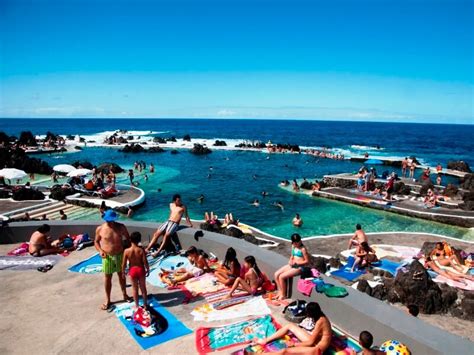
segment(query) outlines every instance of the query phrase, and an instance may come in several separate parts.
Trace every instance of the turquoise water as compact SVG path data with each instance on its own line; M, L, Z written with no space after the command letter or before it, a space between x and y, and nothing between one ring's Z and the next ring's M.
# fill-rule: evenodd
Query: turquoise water
M117 162L125 168L132 167L135 160L142 160L154 163L157 171L153 174L148 173L149 179L147 183L137 171L137 179L147 196L145 206L136 212L133 219L147 221L162 221L168 217L168 205L173 194L180 193L188 207L192 219L202 219L205 211L213 211L222 217L228 212L232 212L240 220L273 235L286 238L296 231L305 237L353 232L356 223L361 223L366 231L372 232L391 231L426 232L446 235L458 238L473 239L468 229L460 228L360 207L340 202L315 198L286 191L278 186L280 180L304 177L311 179L326 174L357 170L360 165L346 161L319 160L303 155L271 155L267 160L267 154L256 152L230 151L216 151L206 156L195 156L183 149L176 156L167 152L159 154L124 154L112 148L88 148L82 152L48 156L43 157L52 164L69 163L78 160L88 160L95 164L107 161ZM302 228L293 228L291 221L295 213L300 213L305 223ZM282 201L285 207L284 212L272 205L276 201ZM250 204L256 198L261 201L261 206L257 208ZM205 195L204 203L198 203L197 198L201 193ZM270 195L264 198L259 194L266 190ZM127 181L125 174L118 180Z

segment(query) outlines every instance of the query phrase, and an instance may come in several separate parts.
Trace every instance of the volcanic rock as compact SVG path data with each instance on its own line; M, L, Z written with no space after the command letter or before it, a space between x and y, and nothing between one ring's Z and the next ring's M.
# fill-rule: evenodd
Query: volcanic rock
M447 165L447 168L452 170L456 170L458 171L471 173L471 170L467 162L461 161L449 161Z
M44 200L45 196L42 192L32 188L27 188L23 187L17 190L15 190L12 194L12 196L13 200L17 201L34 200Z
M192 147L191 153L197 155L205 155L211 153L212 151L208 148L207 147L200 144L195 143L193 149Z

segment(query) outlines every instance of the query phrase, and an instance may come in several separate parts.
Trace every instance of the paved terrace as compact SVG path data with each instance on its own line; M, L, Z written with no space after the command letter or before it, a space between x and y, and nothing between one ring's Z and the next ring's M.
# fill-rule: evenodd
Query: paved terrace
M95 250L90 248L70 254L45 275L35 271L2 271L2 291L0 301L3 306L0 315L0 353L29 353L46 354L69 353L101 353L134 354L143 353L114 315L97 309L103 301L103 287L101 275L86 275L67 272L69 267L93 254ZM471 353L473 343L425 323L385 303L349 288L349 297L336 299L313 294L311 299L319 303L332 322L355 336L363 329L368 329L374 334L376 344L388 339L397 339L408 345L414 354ZM221 259L229 246L235 248L239 256L254 255L262 269L270 275L287 261L286 257L239 240L208 232L196 243L193 238L195 229L185 228L178 233L184 248L193 245L214 253ZM189 327L194 330L201 325L192 320L190 313L199 301L185 305L181 304L182 296L180 292L158 289L147 285L150 294L154 294L163 305ZM0 245L0 253L4 254L12 247L11 243L27 240L31 232L38 226L37 221L13 224L0 230L0 242L7 245ZM194 333L150 349L149 353L172 354L195 354ZM60 221L51 223L53 236L65 233L93 233L97 224L90 222L75 224ZM126 222L131 231L140 230L146 242L158 224ZM111 293L114 300L120 299L120 292L117 284ZM293 298L309 299L296 292L293 284ZM273 309L273 315L280 321L280 310ZM330 279L331 284L341 285L336 280Z
M430 209L424 208L422 202L407 200L392 201L390 205L385 201L363 193L353 192L352 190L335 187L330 187L313 192L313 196L323 197L359 205L376 209L382 209L388 212L396 213L408 216L420 218L448 224L455 225L467 228L474 227L474 212L457 209L443 207L439 207Z

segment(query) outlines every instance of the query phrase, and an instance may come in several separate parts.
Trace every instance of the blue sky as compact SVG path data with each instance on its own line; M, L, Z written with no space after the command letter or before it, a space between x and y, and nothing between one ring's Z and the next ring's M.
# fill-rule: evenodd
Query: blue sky
M474 1L450 0L272 1L260 0L180 1L136 1L98 0L94 1L0 0L0 117L174 117L285 118L474 123L474 60L473 56L474 30Z

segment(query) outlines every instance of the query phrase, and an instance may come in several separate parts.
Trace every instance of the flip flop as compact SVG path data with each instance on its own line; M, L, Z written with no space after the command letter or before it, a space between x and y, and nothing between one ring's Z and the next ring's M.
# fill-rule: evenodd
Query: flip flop
M135 302L134 301L133 297L129 296L126 297L128 298L124 298L124 302L129 303Z
M52 269L54 265L48 264L43 267L40 267L36 269L40 272L41 272L45 273Z
M115 308L115 306L110 303L103 303L100 307L101 310L106 311L109 313L113 311Z

